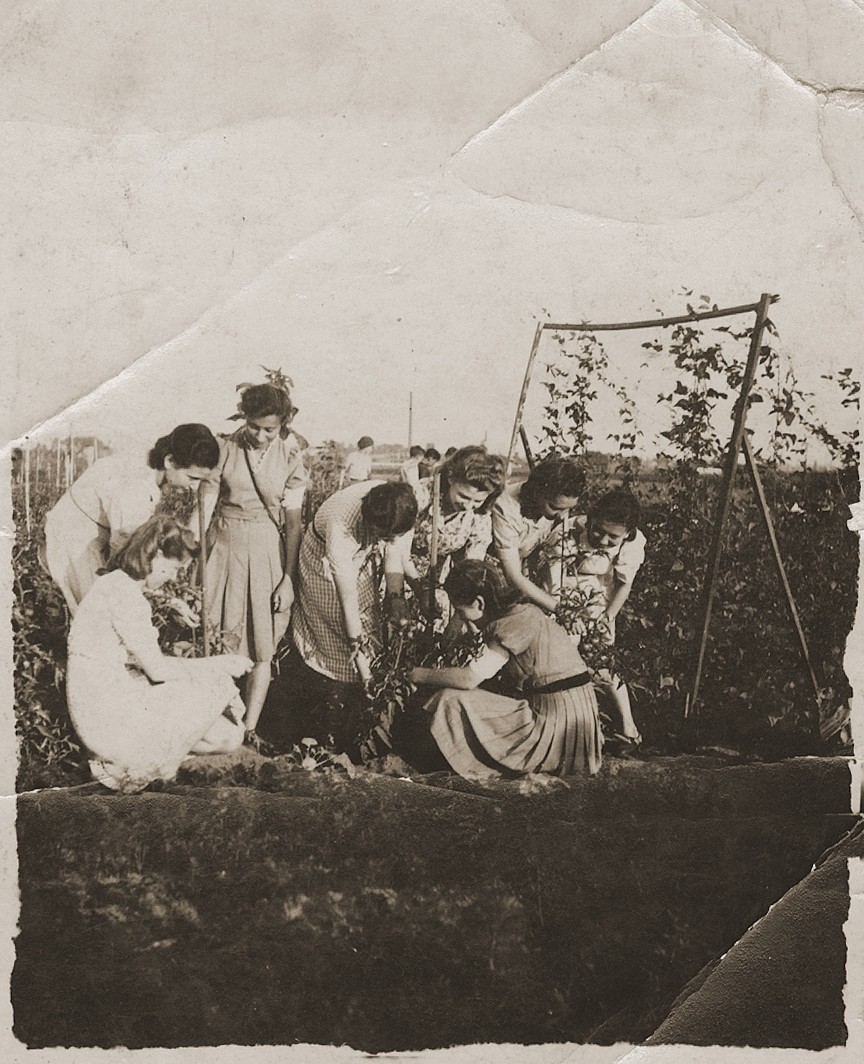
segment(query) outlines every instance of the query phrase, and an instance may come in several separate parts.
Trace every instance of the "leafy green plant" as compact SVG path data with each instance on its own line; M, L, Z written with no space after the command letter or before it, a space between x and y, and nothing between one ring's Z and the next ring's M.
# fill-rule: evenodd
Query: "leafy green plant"
M338 489L341 470L344 462L345 447L332 440L328 440L319 447L308 450L304 456L304 463L309 476L304 505L304 523L308 524L321 504Z
M20 533L13 550L13 595L12 612L13 646L13 678L15 698L15 725L19 751L18 788L24 790L78 781L86 778L86 759L72 727L65 697L67 609L61 593L39 563L35 540L29 541Z
M856 605L857 543L844 526L848 503L857 497L858 432L826 428L815 414L813 396L802 390L769 320L750 404L762 404L769 416L751 436L776 532L822 688L817 700L798 653L765 531L750 487L742 471L732 499L702 690L701 735L706 739L769 755L814 752L819 749L818 724L850 693L841 657ZM729 415L740 388L751 330L692 321L661 330L641 344L650 358L668 361L675 385L658 395L658 411L667 418L663 451L656 462L634 462L635 408L624 388L614 381L609 360L598 340L585 332L554 336L559 350L547 367L543 452L581 455L588 475L589 501L611 487L627 484L641 500L648 555L620 620L614 658L634 697L640 726L651 741L676 745L700 622L699 611L717 505L719 477L713 476L728 446ZM608 437L620 447L615 460L589 451L600 384L611 389L620 402L619 427ZM860 384L849 369L824 377L835 389L835 408L857 409ZM811 440L819 440L837 465L835 471L798 470ZM560 616L565 625L586 629L586 604L565 596ZM597 633L598 662L604 660L602 633ZM592 656L591 640L582 639L586 661ZM714 305L703 295L698 310Z
M406 625L391 632L384 646L371 662L372 677L366 687L366 707L360 719L361 732L358 743L362 759L368 761L390 752L392 729L399 716L416 703L416 690L408 677L412 667L419 666L431 668L468 665L479 656L484 646L482 633L472 629L462 631L458 636L446 640L430 626L429 619L416 599L412 599L410 617Z

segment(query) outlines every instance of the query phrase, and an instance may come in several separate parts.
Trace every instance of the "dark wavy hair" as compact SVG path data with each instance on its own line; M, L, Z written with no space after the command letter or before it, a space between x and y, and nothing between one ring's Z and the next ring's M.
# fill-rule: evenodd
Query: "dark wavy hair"
M135 580L142 580L151 573L153 558L159 550L167 557L185 561L197 556L200 547L190 529L183 526L174 518L164 514L156 514L134 531L123 547L116 551L109 561L105 571L121 570Z
M500 569L493 562L473 559L467 559L455 565L445 579L443 586L454 605L469 605L482 596L485 604L484 621L493 621L505 613L514 605L524 600L520 592L509 584Z
M505 461L501 456L489 454L483 446L468 446L457 450L446 460L441 468L441 489L443 494L454 484L466 484L476 489L490 493L480 508L480 512L487 512L505 485Z
M299 411L293 404L289 392L270 384L251 385L242 392L239 404L240 411L247 418L261 418L269 416L278 416L284 427Z
M148 455L148 465L154 469L163 469L166 456L170 455L177 467L184 469L198 467L212 469L219 463L219 444L211 432L205 425L198 423L190 423L177 426L171 433L158 439Z
M544 505L560 497L578 498L585 492L586 482L585 472L575 459L556 456L551 456L538 463L531 471L520 492L520 507L524 516L532 520L537 520L542 516Z
M589 512L589 518L596 520L603 520L620 525L629 530L630 534L628 538L632 540L638 528L641 516L641 508L638 500L633 494L625 489L617 489L609 492L600 497L591 508Z
M365 531L369 539L387 539L407 532L414 527L418 511L416 498L410 484L403 482L388 482L374 486L363 498L361 505L361 515Z

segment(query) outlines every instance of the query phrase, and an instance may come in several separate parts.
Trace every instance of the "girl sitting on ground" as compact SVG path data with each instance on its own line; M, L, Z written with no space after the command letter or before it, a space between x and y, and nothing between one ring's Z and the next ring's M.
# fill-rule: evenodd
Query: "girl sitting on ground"
M628 490L614 490L602 496L586 515L577 517L570 533L568 547L552 566L550 583L554 594L559 589L574 589L578 591L588 618L601 624L604 640L610 647L615 641L615 619L630 595L634 579L645 558L645 537L638 528L640 509L638 501ZM606 698L617 732L609 738L620 754L641 744L641 736L633 718L628 690L621 678L608 669L602 669L594 675L595 685Z
M602 742L594 693L589 674L572 637L536 605L523 601L519 592L507 583L493 562L466 559L454 567L443 584L453 606L465 621L483 631L486 644L484 652L468 666L430 669L416 666L409 675L413 683L441 688L424 706L429 715L431 734L450 766L463 777L539 772L563 775L580 772L596 773L600 767ZM504 670L521 697L508 697L480 689L479 685Z
M246 673L253 664L248 658L230 654L197 659L184 659L162 654L145 590L155 590L174 578L199 550L191 532L169 516L155 515L136 530L109 563L108 572L99 576L83 599L72 622L68 646L67 692L71 722L90 755L89 765L94 778L110 789L136 791L156 779L172 779L183 760L191 754L226 753L242 745L244 707L233 679Z

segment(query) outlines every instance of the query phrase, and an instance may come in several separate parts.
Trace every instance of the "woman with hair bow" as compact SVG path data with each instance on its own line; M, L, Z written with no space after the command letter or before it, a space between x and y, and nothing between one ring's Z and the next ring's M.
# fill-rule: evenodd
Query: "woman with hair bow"
M301 512L307 479L300 444L289 428L296 411L287 388L268 383L245 387L238 406L245 423L234 433L220 438L220 454L213 486L218 485L218 498L208 532L207 577L215 624L235 645L236 652L248 656L254 663L244 686L245 728L253 737L271 681L271 661L288 625L295 594L294 586L301 535Z

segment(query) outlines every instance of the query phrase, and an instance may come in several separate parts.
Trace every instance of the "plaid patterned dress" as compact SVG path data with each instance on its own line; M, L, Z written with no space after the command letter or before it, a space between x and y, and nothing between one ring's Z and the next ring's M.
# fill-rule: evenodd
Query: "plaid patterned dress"
M383 481L369 480L352 485L337 492L323 503L304 534L299 558L299 591L291 617L291 635L295 646L308 666L325 676L346 683L359 683L359 676L352 661L341 600L336 587L334 571L355 584L363 631L374 645L381 645L382 619L380 606L381 556L379 543L365 536L361 512L362 501L368 492Z

